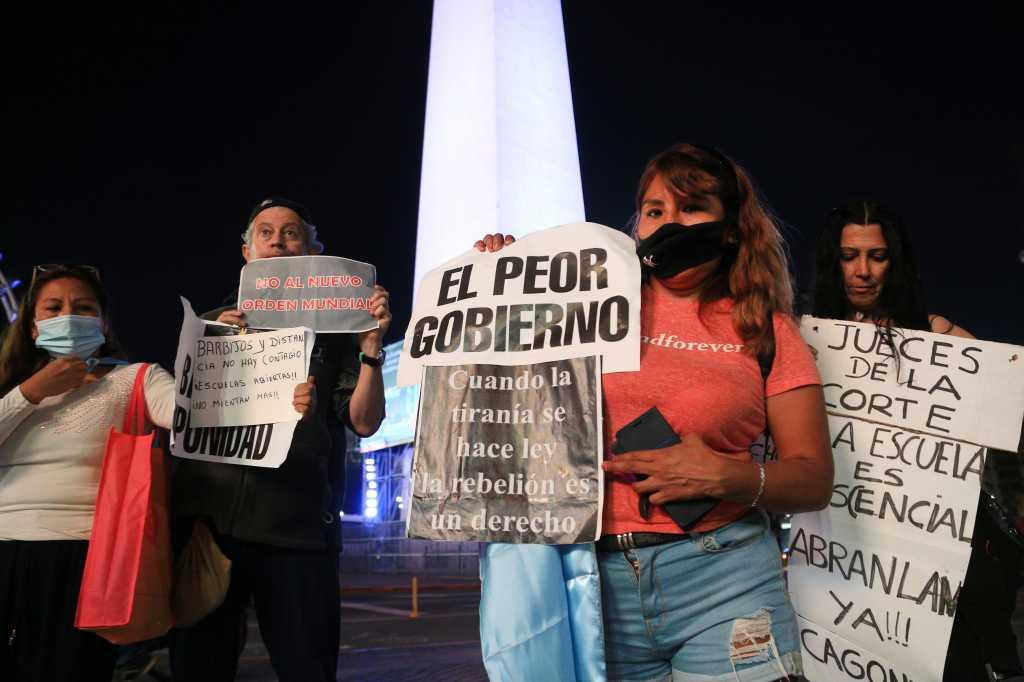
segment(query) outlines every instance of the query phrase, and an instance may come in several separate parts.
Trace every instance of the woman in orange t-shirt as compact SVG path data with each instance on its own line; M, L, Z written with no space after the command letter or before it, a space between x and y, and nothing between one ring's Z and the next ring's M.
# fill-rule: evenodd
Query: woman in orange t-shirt
M633 232L644 269L640 371L603 376L606 453L614 450L615 433L651 408L657 408L681 442L664 448L618 454L603 465L609 476L602 537L597 544L608 678L636 680L769 680L802 674L795 615L786 593L779 552L764 512L813 511L825 507L831 494L833 469L820 377L792 318L792 289L781 234L757 197L748 174L715 148L680 143L650 160L640 179ZM767 425L774 439L778 456L771 462L756 462L749 449ZM667 503L707 498L719 501L697 519ZM495 233L475 243L478 250L496 251L514 239Z

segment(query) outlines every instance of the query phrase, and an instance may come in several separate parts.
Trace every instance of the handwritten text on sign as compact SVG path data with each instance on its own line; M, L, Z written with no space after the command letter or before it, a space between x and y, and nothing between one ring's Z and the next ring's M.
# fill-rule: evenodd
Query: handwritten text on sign
M305 381L308 364L306 348L308 329L295 328L229 337L201 337L196 343L190 418L193 426L235 426L299 420L300 416L294 409L293 400L296 385Z
M906 329L892 329L892 343L886 342L885 331L872 324L803 317L800 332L817 355L817 364L824 381L826 408L832 412L1015 452L1021 435L1021 415L1024 410L1024 347Z
M415 307L403 346L398 378L399 386L419 383L423 366L488 363L510 365L577 357L586 354L604 355L603 372L639 370L639 319L640 271L634 243L621 232L591 223L575 223L531 233L498 253L482 253L472 250L426 274L419 286Z
M794 515L791 529L789 571L792 600L801 620L801 639L808 680L815 682L877 678L937 682L941 679L954 614L969 560L986 445L1018 439L1022 414L1020 349L1004 345L895 328L890 336L873 325L803 318L801 332L814 351L824 387L836 474L829 506L821 512Z
M835 481L830 506L830 516L834 530L840 524L848 537L865 538L884 536L931 544L948 551L950 540L970 547L981 477L986 449L979 446L844 417L830 416L829 422L835 465Z
M273 329L305 326L319 333L363 332L378 327L370 309L370 301L373 295L376 273L374 266L354 260L331 256L295 256L259 259L246 264L241 271L237 308L246 314L249 325L254 328Z
M297 421L289 421L238 426L193 427L189 414L193 389L196 343L199 338L206 336L237 336L239 330L232 326L205 322L196 316L188 301L181 298L184 315L175 363L175 407L171 437L173 455L180 458L227 464L268 468L277 468L286 460ZM314 341L310 338L306 351L311 351Z
M799 614L860 647L858 651L892 660L922 681L941 677L943 657L933 661L936 644L948 641L953 616L969 557L985 451L982 447L835 415L828 417L836 470L831 503L823 513L794 515L790 538L789 576L793 600ZM812 681L834 678L808 676Z
M430 539L552 544L592 542L600 535L600 503L603 491L600 463L602 447L599 361L594 356L521 366L469 365L427 368L421 390L421 403L412 480L413 502L407 525L408 536Z
M884 657L868 651L806 619L797 617L802 653L802 660L806 679L815 682L831 682L839 680L855 680L861 682L921 682L910 671Z

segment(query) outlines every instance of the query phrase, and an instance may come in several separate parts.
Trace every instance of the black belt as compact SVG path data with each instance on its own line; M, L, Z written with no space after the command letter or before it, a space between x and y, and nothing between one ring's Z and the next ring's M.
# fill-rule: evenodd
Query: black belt
M596 549L601 552L622 551L692 539L691 534L683 533L628 532L622 534L602 536L596 543Z

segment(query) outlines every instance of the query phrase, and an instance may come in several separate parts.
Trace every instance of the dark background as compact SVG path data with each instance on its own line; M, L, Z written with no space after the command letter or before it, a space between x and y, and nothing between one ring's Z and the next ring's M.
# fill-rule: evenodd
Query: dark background
M113 293L115 327L133 355L171 365L180 322L179 293L200 311L213 307L238 283L240 234L250 207L267 194L280 193L307 203L329 252L377 264L380 281L392 291L395 320L388 340L399 340L409 319L431 15L430 2L340 3L314 10L253 3L235 7L153 1L128 10L44 8L7 17L3 51L4 189L0 203L0 267L8 277L28 278L36 262L96 264ZM986 339L1024 344L1020 315L1024 281L1024 221L1019 206L1024 190L1020 56L1021 5L974 3L951 10L863 4L802 11L692 3L600 3L573 1L563 7L588 220L621 227L631 212L635 183L646 160L672 142L694 140L717 145L748 168L786 228L801 289L809 283L809 255L824 214L842 201L866 195L892 204L908 216L921 255L929 307Z

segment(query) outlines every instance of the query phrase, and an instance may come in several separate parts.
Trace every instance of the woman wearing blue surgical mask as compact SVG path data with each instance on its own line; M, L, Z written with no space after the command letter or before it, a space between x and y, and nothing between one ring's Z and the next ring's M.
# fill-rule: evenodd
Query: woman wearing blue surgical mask
M114 339L106 315L109 300L96 271L86 266L37 266L28 294L0 349L0 664L4 679L61 681L111 679L117 648L96 635L73 628L80 583L90 535L107 434L111 425L120 429L139 366L126 363ZM166 429L170 427L174 405L174 379L157 365L150 366L145 377L145 398L150 421Z

